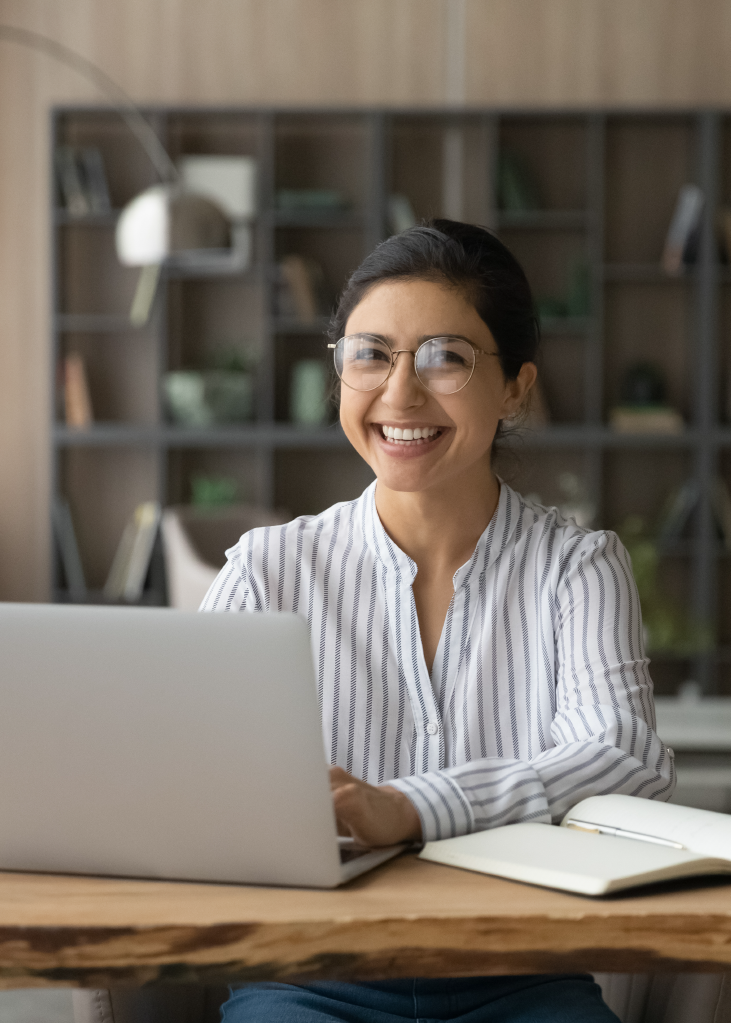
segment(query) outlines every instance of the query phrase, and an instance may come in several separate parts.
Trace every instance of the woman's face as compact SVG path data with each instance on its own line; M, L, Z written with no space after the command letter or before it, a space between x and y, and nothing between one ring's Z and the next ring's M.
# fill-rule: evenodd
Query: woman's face
M500 420L517 412L536 376L534 364L524 364L516 381L506 381L497 356L497 345L488 327L460 291L435 282L418 281L384 282L373 287L351 313L346 325L345 334L370 333L385 338L393 350L416 351L425 338L449 335L464 337L491 355L478 354L473 376L462 390L448 395L431 393L419 381L414 370L414 358L404 352L398 356L392 374L384 384L373 391L360 391L341 385L340 421L348 438L375 473L379 481L393 491L415 492L457 483L459 478L479 468L489 471L491 446ZM396 442L386 436L386 427L426 431L432 435L426 439Z

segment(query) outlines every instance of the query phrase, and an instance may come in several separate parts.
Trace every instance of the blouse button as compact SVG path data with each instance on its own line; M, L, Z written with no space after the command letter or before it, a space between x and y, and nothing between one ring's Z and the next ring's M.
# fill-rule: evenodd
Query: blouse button
M439 730L438 724L434 722L429 722L426 728L427 733L432 736L437 734Z

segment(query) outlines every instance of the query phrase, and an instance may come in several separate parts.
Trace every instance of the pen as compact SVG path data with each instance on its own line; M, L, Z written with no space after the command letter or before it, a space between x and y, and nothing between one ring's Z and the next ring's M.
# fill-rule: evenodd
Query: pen
M591 823L571 818L567 821L566 826L573 829L637 840L681 850L685 848L681 843L638 832L631 831L619 828Z

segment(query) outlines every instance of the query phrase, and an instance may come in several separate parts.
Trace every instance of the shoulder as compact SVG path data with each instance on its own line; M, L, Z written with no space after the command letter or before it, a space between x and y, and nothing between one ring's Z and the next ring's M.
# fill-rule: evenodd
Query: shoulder
M511 490L510 497L514 505L516 516L521 526L520 535L525 536L529 533L534 538L539 538L548 558L556 567L559 580L587 563L597 565L602 562L626 572L631 570L629 555L615 532L603 529L599 530L577 524L574 518L563 514L555 507L542 505L529 497L525 497Z

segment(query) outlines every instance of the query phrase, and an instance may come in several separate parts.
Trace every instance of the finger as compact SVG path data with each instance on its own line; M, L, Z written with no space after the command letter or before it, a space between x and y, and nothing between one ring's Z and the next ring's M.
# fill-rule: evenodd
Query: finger
M351 784L341 787L333 792L333 801L338 828L345 829L345 833L361 844L370 845L373 840L374 826L376 822L372 819L373 811L363 786Z
M335 790L341 786L354 783L356 779L343 769L337 766L329 767L329 777L331 789Z
M358 812L363 801L361 789L351 781L343 784L333 790L333 803L335 811L338 816L345 814L348 816Z

